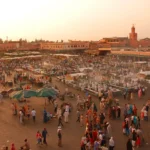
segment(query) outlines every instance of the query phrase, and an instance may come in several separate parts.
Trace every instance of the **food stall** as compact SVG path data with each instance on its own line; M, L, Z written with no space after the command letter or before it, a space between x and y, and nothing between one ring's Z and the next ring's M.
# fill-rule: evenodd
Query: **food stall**
M34 84L39 87L42 87L46 81L46 78L45 80L44 75L38 74L31 74L33 75L29 75L29 80L31 84Z

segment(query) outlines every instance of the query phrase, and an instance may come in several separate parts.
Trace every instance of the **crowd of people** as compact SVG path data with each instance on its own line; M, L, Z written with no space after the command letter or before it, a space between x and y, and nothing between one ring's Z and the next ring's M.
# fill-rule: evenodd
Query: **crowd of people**
M71 72L71 67L75 72L80 70L78 68L88 67L92 67L94 72L87 72L88 78L76 80L76 82L80 81L80 86L84 86L84 88L90 88L98 92L98 96L97 100L99 104L99 106L94 102L91 95L86 90L84 99L79 95L76 96L77 104L77 116L76 123L80 122L79 123L82 128L86 128L81 139L80 146L81 150L107 150L107 149L111 150L115 149L116 145L115 139L112 131L111 120L115 120L123 118L122 128L123 134L128 137L127 145L126 143L127 150L132 150L136 147L142 146L144 142L144 136L142 131L141 122L143 119L146 123L148 120L149 103L145 104L141 110L140 115L139 114L136 105L132 103L133 99L133 95L136 94L140 100L144 96L146 91L145 87L141 85L139 81L134 82L129 79L134 74L138 72L140 68L136 67L132 65L133 59L126 63L117 57L106 57L106 58L86 56L80 56L66 59L57 63L56 62L57 58L45 58L51 63L55 62L52 68L46 72L54 71L61 75L67 74ZM72 112L72 108L71 103L63 103L61 106L57 104L59 100L57 98L53 102L53 112L48 112L46 108L42 111L43 123L47 123L49 121L53 118L57 118L58 124L57 130L58 142L58 146L61 147L62 145L62 129L70 120L70 113ZM113 95L113 89L108 85L115 82L113 81L117 79L112 77L106 79L109 80L109 84L102 84L97 82L101 82L102 78L96 78L96 75L100 75L105 74L109 75L114 72L123 76L122 78L118 78L118 80L115 84L119 86L125 87L123 93L124 99L130 102L124 106L124 111L121 107L118 100ZM15 101L11 105L12 113L14 116L18 116L20 124L26 124L24 123L32 118L34 124L36 123L37 115L36 110L32 107L30 107L26 101L21 108ZM2 85L6 80L7 76L11 75L11 72L17 67L21 68L24 64L24 62L19 61L13 61L9 63L5 62L1 62L1 64L4 74L0 77ZM43 131L37 131L36 136L36 140L38 145L47 145L47 140L48 132L46 128L44 128ZM43 60L27 60L25 63L34 66L38 67L42 67L43 63ZM30 145L28 139L24 139L25 144L19 148L21 149L30 150ZM16 79L14 76L14 81L11 81L15 84L22 82L22 78L17 74ZM129 90L132 85L136 85L137 91L131 91ZM11 150L16 150L14 142L11 146ZM66 88L65 93L65 97L70 92ZM142 69L147 69L148 67L147 65L146 67L142 67ZM46 75L43 79L48 80ZM130 72L130 77L128 76L128 72ZM3 99L0 94L0 100ZM112 69L112 72L108 71Z
M100 108L101 113L98 116L97 111L97 109L93 109L93 104L89 109L88 107L85 116L85 121L83 124L83 117L82 113L81 116L79 110L77 112L77 122L81 122L82 127L84 123L85 128L85 132L82 138L81 139L81 150L90 150L94 148L94 150L104 150L106 149L113 150L115 146L115 142L112 136L112 129L111 124L106 120L109 119L120 119L121 115L121 109L118 103L117 102L117 106L111 106L111 105L105 110ZM128 140L126 146L127 150L133 150L134 148L138 148L145 144L143 132L141 126L141 120L149 121L148 120L148 113L150 102L149 104L149 100L143 107L141 111L141 115L137 115L140 113L138 113L136 105L131 103L125 104L123 115L124 120L122 126L123 134L127 136ZM80 115L80 120L79 121L79 117Z

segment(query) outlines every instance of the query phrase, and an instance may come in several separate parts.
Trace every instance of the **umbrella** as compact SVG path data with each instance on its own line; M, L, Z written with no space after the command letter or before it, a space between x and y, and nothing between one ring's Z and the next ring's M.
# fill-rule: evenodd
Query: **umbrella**
M13 93L10 97L14 99L28 98L32 97L37 96L37 92L33 90L29 90L31 89L27 90L23 90Z
M43 88L37 91L37 97L51 97L56 98L57 93L58 94L55 89L51 88ZM46 98L45 100L45 106L46 104Z
M13 99L17 99L17 100L22 98L23 96L23 91L19 91L14 93L13 93L9 96Z
M57 92L52 88L43 88L37 91L37 96L40 97L50 97L50 96L54 98L55 96L56 98Z
M37 96L37 92L34 90L24 90L24 98L28 98Z

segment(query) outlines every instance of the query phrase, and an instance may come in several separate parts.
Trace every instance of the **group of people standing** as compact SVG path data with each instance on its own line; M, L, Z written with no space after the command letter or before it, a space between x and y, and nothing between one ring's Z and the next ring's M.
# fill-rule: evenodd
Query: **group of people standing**
M12 114L16 116L17 114L19 117L19 122L22 124L26 123L25 122L25 118L26 116L29 121L30 117L31 116L34 123L35 123L36 119L36 110L33 108L31 111L29 105L26 104L23 106L18 110L18 108L17 103L14 102L11 104Z
M88 107L85 116L84 118L82 113L81 115L79 110L77 110L77 122L80 122L83 127L84 124L85 128L85 132L82 138L81 139L81 150L90 150L94 148L94 150L97 150L102 149L102 148L107 150L107 143L109 143L108 146L110 150L113 150L115 146L115 144L114 140L112 136L112 131L111 124L107 121L106 120L106 114L103 112L102 112L99 114L98 114L96 105L93 102L89 108ZM79 119L80 117L80 121Z
M137 148L143 145L144 138L143 133L141 127L141 120L149 121L148 120L148 116L149 104L144 105L141 111L141 116L138 116L137 109L135 103L134 105L127 103L129 104L125 104L124 113L124 121L122 126L123 130L123 134L127 135L129 138L127 144L127 150L133 150L136 146Z

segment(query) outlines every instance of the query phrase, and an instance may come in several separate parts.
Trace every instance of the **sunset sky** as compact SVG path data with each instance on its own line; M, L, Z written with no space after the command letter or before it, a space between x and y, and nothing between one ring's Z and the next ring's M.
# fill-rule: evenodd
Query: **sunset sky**
M62 39L66 41L69 39L75 40L98 40L103 37L124 36L128 36L132 24L135 24L136 30L138 34L139 39L147 37L150 37L150 0L0 0L0 38L5 39L8 35L8 39L16 40L20 38L25 38L29 40L39 39L52 40L60 40Z

